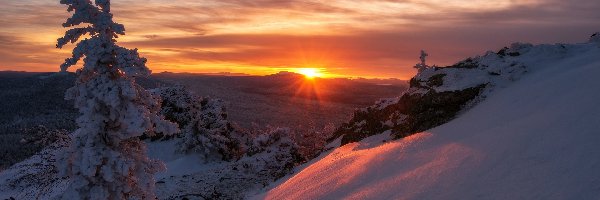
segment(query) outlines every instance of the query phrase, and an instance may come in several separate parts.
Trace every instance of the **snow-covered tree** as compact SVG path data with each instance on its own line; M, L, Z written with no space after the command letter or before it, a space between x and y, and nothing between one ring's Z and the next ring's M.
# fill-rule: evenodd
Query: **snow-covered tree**
M219 159L228 161L237 159L242 156L244 149L243 143L246 139L243 134L233 128L233 125L229 122L224 102L218 99L213 99L205 97L199 97L190 93L180 86L178 87L166 87L153 90L153 92L162 98L162 108L161 113L169 119L180 124L183 139L180 144L180 151L186 153L195 153L199 154L208 160L213 159Z
M304 159L299 151L299 147L291 137L294 133L290 128L269 127L264 130L253 130L255 133L250 134L255 135L253 139L249 141L248 148L246 155L240 159L237 163L246 173L253 174L263 177L270 177L275 180L284 176L290 172L297 164L302 163Z
M320 128L315 127L305 128L298 128L289 135L298 146L298 151L306 160L310 160L318 156L322 152L324 151L327 144L327 140L332 137L337 127L332 123L327 123L324 127Z
M419 72L421 72L428 68L429 67L426 63L426 57L429 55L423 50L421 50L420 53L420 57L419 57L421 62L415 65L414 68L418 69Z
M135 83L134 77L150 75L150 71L145 65L146 59L140 57L136 49L131 50L118 46L115 42L118 35L125 35L124 25L113 22L113 16L110 12L110 0L68 0L60 0L60 3L68 6L68 11L74 15L66 20L62 27L73 27L65 33L64 37L58 39L57 48L61 48L66 44L79 42L74 49L72 57L67 59L61 66L61 70L65 71L83 58L84 64L77 72L77 80L75 86L67 90L66 99L73 99L81 115L76 121L79 127L73 134L71 146L63 153L61 162L57 162L62 175L70 177L71 181L62 199L155 199L153 174L164 168L163 164L147 157L145 144L139 140L139 136L160 133L168 135L177 132L177 125L166 120L158 114L160 107L160 100ZM86 33L90 38L80 40Z

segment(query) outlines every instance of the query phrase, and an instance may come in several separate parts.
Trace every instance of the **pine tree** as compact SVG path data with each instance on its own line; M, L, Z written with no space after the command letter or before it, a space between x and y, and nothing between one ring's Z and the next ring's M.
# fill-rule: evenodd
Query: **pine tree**
M414 68L418 69L419 72L421 72L430 67L426 64L426 57L429 55L423 50L421 50L420 53L420 57L419 57L421 62L415 65Z
M115 39L125 34L124 26L113 21L113 16L110 12L110 0L75 0L60 0L60 3L68 6L68 11L74 14L64 23L62 27L73 27L63 37L58 39L57 48L61 48L66 44L79 42L73 50L73 55L61 65L61 71L65 71L83 58L84 64L77 72L77 80L74 86L67 91L66 98L73 99L81 115L76 121L79 127L73 134L72 145L62 153L62 162L57 162L62 175L70 177L71 181L62 199L155 199L153 174L164 169L164 164L147 158L145 145L138 137L144 134L151 135L158 133L169 135L178 131L177 125L166 120L158 114L160 107L159 99L135 83L135 77L148 76L151 72L145 65L146 59L140 57L136 49L131 50L118 46ZM80 40L86 33L90 38Z
M179 151L185 153L197 153L207 160L218 159L229 161L237 159L242 156L244 147L242 142L247 139L242 133L235 129L229 121L225 106L222 100L196 96L189 92L181 85L176 87L166 87L155 89L152 91L162 98L162 104L161 113L168 119L179 124L181 129L180 136L184 138L181 141Z

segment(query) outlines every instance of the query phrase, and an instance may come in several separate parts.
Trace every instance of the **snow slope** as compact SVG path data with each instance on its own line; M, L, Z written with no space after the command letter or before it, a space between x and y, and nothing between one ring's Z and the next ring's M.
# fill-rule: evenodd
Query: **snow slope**
M600 45L591 43L566 46L562 52L555 51L559 45L538 45L517 59L528 67L529 72L519 80L489 94L486 100L480 103L454 120L433 129L391 142L380 142L374 146L368 138L360 142L348 144L338 148L269 191L253 198L263 199L600 199L600 68Z

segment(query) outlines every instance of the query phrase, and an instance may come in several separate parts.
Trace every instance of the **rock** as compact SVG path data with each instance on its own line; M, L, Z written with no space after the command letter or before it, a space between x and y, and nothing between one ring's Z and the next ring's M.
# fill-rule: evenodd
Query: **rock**
M424 131L447 122L454 118L468 102L476 98L486 85L486 83L478 86L457 91L436 92L432 90L423 95L419 94L412 94L408 93L402 96L398 102L390 105L382 109L375 109L359 110L354 113L354 116L349 123L345 123L337 129L330 141L341 136L342 136L341 145L359 141L370 136L381 133L387 130L392 130L392 138L397 139L416 133ZM387 121L398 121L399 116L405 116L400 122L391 126L381 123ZM359 123L359 127L355 126Z

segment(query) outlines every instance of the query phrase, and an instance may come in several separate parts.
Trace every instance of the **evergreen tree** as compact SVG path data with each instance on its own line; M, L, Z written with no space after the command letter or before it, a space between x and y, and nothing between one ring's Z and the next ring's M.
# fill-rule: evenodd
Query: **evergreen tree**
M424 50L421 50L420 53L420 57L419 57L421 62L415 65L414 68L418 69L419 72L421 72L430 67L426 64L426 57L429 56Z
M244 149L243 141L247 140L246 136L235 129L229 121L224 102L218 99L213 99L205 97L199 97L188 92L184 87L179 86L177 87L166 87L153 90L153 92L162 98L162 105L161 113L168 119L179 124L181 129L180 136L184 138L180 143L180 151L186 153L197 153L207 160L218 159L228 161L235 160L242 156Z
M76 85L67 91L66 98L73 99L81 115L76 121L79 127L72 135L72 144L62 155L62 162L57 162L62 175L70 177L71 181L62 199L155 199L153 174L163 169L164 165L157 161L149 159L146 154L145 144L140 141L139 136L160 133L168 135L178 132L177 125L166 120L158 114L160 107L159 99L134 82L135 77L148 76L151 72L145 65L146 59L140 57L136 49L131 50L118 46L115 39L125 34L124 26L113 21L113 16L110 12L110 0L68 0L60 0L60 3L68 6L68 11L74 14L64 23L62 27L73 27L65 33L64 37L58 39L57 49L67 44L79 42L74 49L72 57L67 59L60 67L63 72L83 58L84 64L77 72ZM90 38L80 40L86 33Z

